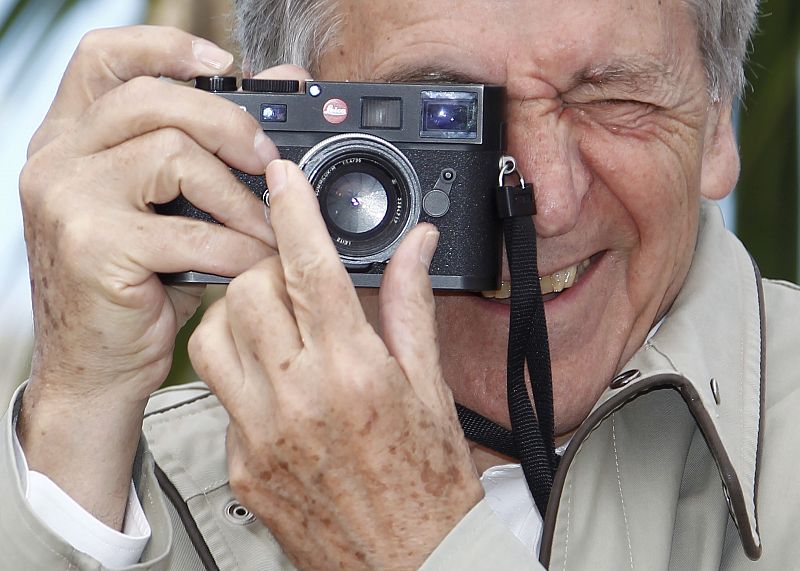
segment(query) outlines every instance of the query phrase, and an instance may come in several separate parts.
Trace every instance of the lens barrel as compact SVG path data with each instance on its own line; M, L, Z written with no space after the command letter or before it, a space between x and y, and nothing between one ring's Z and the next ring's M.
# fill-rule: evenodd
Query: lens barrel
M364 269L375 263L384 263L388 261L402 239L419 220L421 204L421 187L415 170L404 154L389 142L369 134L349 133L328 138L309 150L299 163L316 192L324 220L345 266L352 269Z

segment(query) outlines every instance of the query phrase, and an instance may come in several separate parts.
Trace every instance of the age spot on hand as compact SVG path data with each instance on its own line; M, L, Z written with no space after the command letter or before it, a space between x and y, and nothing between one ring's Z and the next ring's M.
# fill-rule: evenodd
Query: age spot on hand
M374 408L370 413L368 420L359 432L360 436L365 436L370 433L374 424L378 417L377 411Z

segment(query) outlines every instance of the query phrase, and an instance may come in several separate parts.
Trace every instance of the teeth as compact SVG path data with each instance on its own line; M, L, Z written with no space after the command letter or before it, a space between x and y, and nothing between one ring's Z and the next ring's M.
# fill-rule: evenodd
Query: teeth
M576 282L578 278L589 266L591 262L589 258L580 263L558 271L552 274L540 277L540 286L542 295L553 293L559 293L573 286ZM483 297L493 299L506 299L510 298L511 292L511 283L503 281L499 290L482 292Z
M506 299L510 298L511 294L511 286L510 282L503 281L501 284L501 288L498 290L485 291L481 292L483 297L493 299Z
M580 263L558 271L550 275L540 277L541 294L558 293L573 286L578 277L590 266L590 259L586 259Z
M542 294L555 293L559 293L565 289L570 287L574 284L578 266L574 265L570 267L540 278L540 285Z

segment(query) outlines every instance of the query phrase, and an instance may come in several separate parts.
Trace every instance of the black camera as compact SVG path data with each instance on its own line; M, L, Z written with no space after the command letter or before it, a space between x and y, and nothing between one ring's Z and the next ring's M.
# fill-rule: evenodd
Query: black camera
M278 148L282 157L296 162L306 174L319 199L322 215L342 260L357 287L378 287L387 263L405 235L420 221L432 222L440 232L440 242L430 268L433 288L477 291L498 289L501 260L501 227L495 204L499 160L503 149L503 115L505 95L503 87L468 84L398 84L244 79L240 92L233 77L197 78L196 86L233 101L256 118ZM159 213L184 215L215 222L213 218L181 197L156 209ZM226 283L231 279L192 271L161 276L168 283ZM268 198L264 177L233 171L259 198Z

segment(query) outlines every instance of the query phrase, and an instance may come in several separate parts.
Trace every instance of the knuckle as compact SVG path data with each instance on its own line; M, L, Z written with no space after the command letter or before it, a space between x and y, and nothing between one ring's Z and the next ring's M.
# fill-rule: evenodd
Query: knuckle
M190 153L196 149L197 145L192 138L180 129L173 127L167 127L157 130L154 135L159 152L159 156L163 157L164 162L168 163L179 156Z
M29 215L34 213L45 216L45 220L59 219L63 212L63 204L59 197L68 184L69 166L62 161L58 162L51 154L40 151L27 160L20 172L18 186L20 202L23 212ZM57 166L61 176L53 176L54 166Z
M254 268L241 274L232 280L229 284L225 295L227 303L234 309L243 301L253 297L253 290L258 289L260 284L258 282L258 273Z
M286 275L287 283L294 286L311 287L317 284L322 283L330 279L335 269L333 265L326 256L321 255L319 252L306 250L298 253L292 257L286 268Z
M43 189L42 181L43 177L42 166L37 158L33 157L26 162L20 173L19 182L19 194L23 211L27 211L33 208Z
M209 112L206 119L221 133L225 135L218 140L216 144L215 153L231 142L232 138L226 133L247 133L251 132L254 136L256 130L260 128L255 119L248 113L235 104L219 97L214 97L212 101L213 107L209 107ZM198 95L207 96L206 92Z
M51 126L46 119L45 121L35 132L29 142L26 152L26 158L30 159L47 144L49 138L53 135L50 128Z
M63 222L59 239L60 249L67 258L70 258L73 253L77 254L84 250L84 246L89 242L96 238L97 234L95 230L95 226L96 222L90 216L73 216Z
M344 359L340 356L328 359L330 375L330 382L335 385L345 387L357 402L368 402L377 401L386 396L393 398L397 396L395 383L388 382L388 377L392 371L391 363L387 362L384 356L380 356L379 349L372 343L359 345L359 339L352 339L351 346L369 348L370 359L366 363L362 361L356 366L352 365L356 359Z
M229 484L233 492L236 497L246 497L246 492L250 490L250 479L248 470L244 466L243 462L235 460L229 460Z
M99 269L89 270L85 265L87 257L93 257L93 253L106 251L107 242L104 234L97 232L97 220L88 215L78 215L69 217L53 218L58 221L54 224L52 241L57 244L57 256L60 261L61 266L71 274L85 274L90 270L101 281L112 282L105 284L110 291L119 289L119 285L115 285L109 275L105 276Z
M244 307L246 311L259 299L272 294L280 289L280 262L276 256L265 260L233 279L228 286L226 297L229 305L234 309Z
M257 125L254 118L248 113L242 110L239 106L227 101L222 100L225 104L225 111L222 115L223 124L228 125L235 125L239 128L252 128Z
M205 358L207 341L208 337L207 330L208 325L203 321L201 321L190 336L187 345L187 351L194 367L199 375L204 379L203 373L208 371L197 370L205 368L206 362Z
M186 220L180 220L181 226L180 230L187 242L197 248L202 248L214 251L216 250L215 245L217 239L216 234L218 228L214 224L198 219L191 219L187 218Z
M206 382L209 387L213 390L217 388L217 376L214 374L216 370L208 359L204 357L205 353L205 344L201 345L194 344L194 351L190 345L189 353L193 367L198 377Z
M153 100L154 93L161 84L158 79L150 76L138 76L129 80L124 84L123 89L124 95L131 98L136 101L144 101Z
M178 38L178 39L186 37L190 35L186 32L174 26L170 25L156 27L159 33L163 33L166 37Z
M209 356L214 354L214 338L215 334L219 329L220 322L225 319L224 310L224 303L217 301L205 311L202 319L192 333L187 343L187 351L197 372L205 379L209 379L204 375L211 371Z
M76 51L76 56L80 57L84 57L88 56L92 57L99 52L105 49L106 45L111 41L109 31L102 29L95 29L85 33L79 42Z

